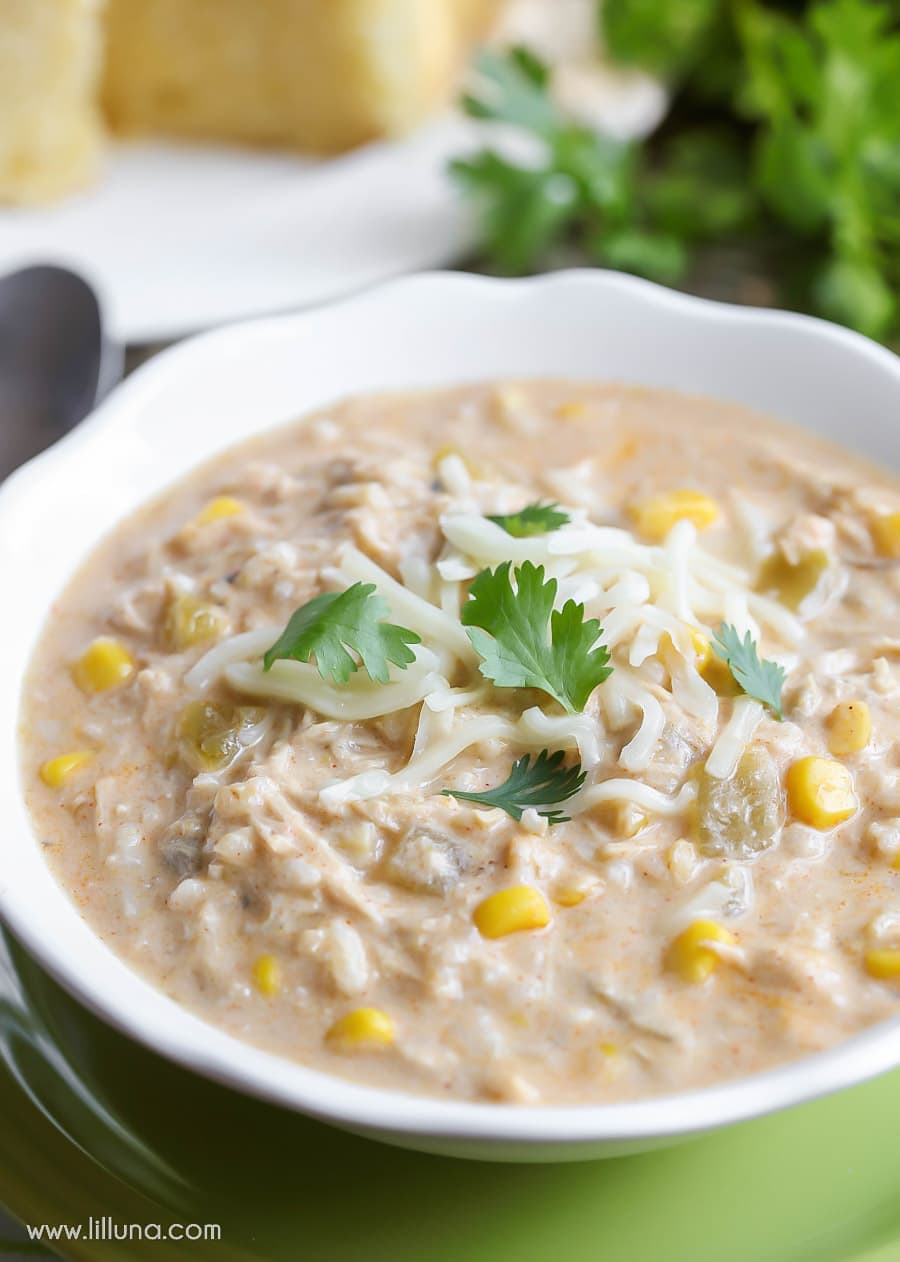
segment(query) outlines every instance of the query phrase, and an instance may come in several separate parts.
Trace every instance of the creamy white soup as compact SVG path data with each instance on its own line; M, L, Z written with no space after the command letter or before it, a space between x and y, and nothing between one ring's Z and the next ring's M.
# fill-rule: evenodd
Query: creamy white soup
M124 523L97 550L53 607L26 681L22 719L24 780L35 827L52 869L87 921L112 949L169 995L232 1035L309 1065L371 1084L453 1098L529 1103L602 1102L701 1087L825 1048L900 1010L900 715L900 486L888 475L803 433L723 402L605 384L526 382L351 399L227 453Z

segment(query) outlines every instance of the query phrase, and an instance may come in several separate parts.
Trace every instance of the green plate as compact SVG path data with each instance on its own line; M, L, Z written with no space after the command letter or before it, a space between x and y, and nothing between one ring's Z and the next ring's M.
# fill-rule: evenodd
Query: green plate
M169 1064L101 1024L66 995L15 944L0 942L0 1201L26 1223L86 1224L89 1216L122 1224L212 1223L221 1225L220 1243L70 1242L55 1246L68 1259L208 1259L224 1262L547 1262L829 1262L890 1262L900 1257L900 1072L821 1102L652 1154L574 1165L490 1165L424 1156L373 1144L242 1097Z

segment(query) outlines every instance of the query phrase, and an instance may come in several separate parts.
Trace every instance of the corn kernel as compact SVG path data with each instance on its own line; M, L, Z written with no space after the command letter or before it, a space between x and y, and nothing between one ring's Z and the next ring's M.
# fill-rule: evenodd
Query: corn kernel
M165 622L164 637L166 645L171 651L178 651L220 637L227 627L227 617L223 609L215 605L201 601L189 594L182 594L174 597L169 606Z
M575 419L583 416L586 410L586 406L584 402L580 400L570 400L560 404L557 409L557 415L562 419Z
M622 1048L616 1043L609 1041L598 1043L597 1048L601 1058L598 1068L606 1080L614 1080L620 1077L625 1071L627 1064Z
M780 553L776 553L763 563L756 584L758 591L770 593L781 603L794 610L798 609L806 598L816 589L822 576L829 569L830 561L827 551L819 549L806 553L793 563Z
M483 467L463 453L458 448L451 445L446 445L439 448L434 454L432 464L436 473L444 460L453 457L460 462L468 474L470 478L477 479L483 474Z
M273 997L280 991L282 983L282 976L280 964L274 956L266 954L258 957L253 966L253 981L258 991L268 997Z
M712 646L709 637L699 629L689 628L688 639L695 669L702 673L709 663L712 653ZM666 658L679 651L672 636L669 632L665 632L660 640L661 655Z
M94 755L92 751L80 750L58 756L46 762L41 766L39 774L44 783L52 788L59 788L73 775L83 768L93 759Z
M563 886L556 889L554 893L554 900L559 906L571 908L580 905L585 899L587 895L587 891L571 886L567 887Z
M649 814L632 803L620 803L613 806L614 829L617 835L624 838L633 838L650 824L652 818Z
M713 654L711 641L708 636L699 630L692 629L689 636L694 655L696 669L701 672L707 667Z
M787 773L786 785L791 813L801 822L822 831L832 828L851 817L857 810L858 805L850 772L837 761L810 755L792 764Z
M894 949L870 949L865 952L864 959L864 969L870 976L879 980L895 980L900 979L900 950Z
M128 651L119 641L109 637L99 637L93 641L83 655L72 666L72 675L76 684L85 692L99 692L108 690L126 683L135 673L135 663Z
M559 905L565 907L572 907L580 905L597 887L599 883L595 878L588 877L576 878L571 882L557 886L553 894L554 901Z
M244 504L239 500L230 496L219 496L210 501L196 516L193 520L194 526L201 526L238 515L244 511Z
M900 512L894 512L879 515L873 518L870 525L871 532L874 543L880 554L887 557L896 558L900 557Z
M689 520L700 530L712 525L717 519L719 514L718 505L708 495L690 490L677 490L651 497L629 507L629 513L639 532L648 539L658 541L663 540L680 520Z
M377 1048L390 1046L394 1040L394 1026L390 1017L380 1009L363 1007L353 1010L337 1020L327 1032L326 1038L337 1050L348 1051L363 1048Z
M735 945L736 939L730 931L713 921L697 920L675 938L669 949L667 960L668 967L689 983L700 983L707 979L722 962L720 956L704 943L717 942L727 945Z
M501 890L485 898L475 909L473 916L474 923L484 938L495 939L518 932L543 928L549 923L550 913L546 901L540 891L530 886L521 885Z
M828 745L830 752L837 756L847 756L862 751L868 744L871 737L871 715L867 702L860 700L840 703L836 705L827 719Z
M652 816L632 803L618 802L599 803L594 809L593 814L596 821L617 838L633 838L651 823Z
M710 649L710 654L705 663L698 668L701 676L710 687L721 697L736 697L741 694L741 690L726 662Z

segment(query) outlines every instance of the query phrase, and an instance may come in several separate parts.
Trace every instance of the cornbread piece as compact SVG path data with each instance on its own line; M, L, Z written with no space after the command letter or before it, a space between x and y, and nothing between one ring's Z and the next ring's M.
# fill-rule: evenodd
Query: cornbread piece
M502 0L255 0L111 0L108 9L108 47L103 100L111 125L120 132L159 132L327 152L339 151L375 138L401 132L449 98L472 44L487 27Z
M50 199L86 182L94 174L103 133L97 103L101 33L101 6L99 0L0 0L0 202L26 203Z

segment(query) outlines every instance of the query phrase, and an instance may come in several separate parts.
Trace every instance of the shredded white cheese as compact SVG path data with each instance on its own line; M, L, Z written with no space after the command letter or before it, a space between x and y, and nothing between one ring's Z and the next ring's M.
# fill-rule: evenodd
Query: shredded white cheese
M735 700L732 714L715 743L706 763L705 771L711 776L718 779L728 779L733 775L742 756L758 724L763 716L764 709L760 702L748 696L741 696Z
M697 920L709 919L715 921L743 915L753 908L754 894L752 874L748 866L732 863L714 880L708 883L669 914L667 920L668 931L673 935Z
M283 629L279 627L270 627L237 635L218 644L206 653L185 675L185 681L189 688L205 692L232 664L260 657L277 641Z
M516 724L493 715L464 721L421 754L415 755L403 770L394 774L380 773L376 779L365 773L326 787L320 794L320 800L326 803L353 801L395 793L413 792L429 783L439 771L470 746L485 741L497 739L514 741L517 733Z
M696 787L687 782L674 794L670 796L638 780L620 779L610 779L585 786L566 806L567 814L574 815L582 813L607 802L631 802L648 813L666 817L678 816L687 808L696 796Z
M597 720L585 714L552 716L546 714L537 706L524 711L519 723L520 736L528 743L533 743L536 748L577 748L582 768L587 771L592 770L601 760L601 727Z
M278 627L238 635L210 650L187 675L189 686L203 691L220 678L242 693L302 704L328 718L359 722L420 705L412 756L401 771L371 770L325 787L320 799L331 806L389 794L420 792L467 749L489 741L503 741L514 750L577 750L582 769L590 773L614 762L635 778L650 767L674 711L693 716L712 737L718 719L719 697L696 669L696 634L711 636L723 620L758 639L763 626L787 649L795 649L806 636L801 622L781 605L752 591L749 573L712 555L701 546L696 528L686 519L677 523L662 544L643 544L626 529L592 524L581 509L569 509L570 522L553 532L516 538L485 516L484 500L514 503L491 484L477 484L459 456L447 456L439 464L440 481L454 506L440 518L446 545L433 562L417 552L403 560L402 583L353 545L345 545L323 577L334 586L361 581L374 584L390 609L390 617L423 637L409 670L392 670L389 684L376 684L361 670L343 686L321 679L314 664L280 660L265 672L259 659L280 634ZM597 704L581 715L563 714L549 698L525 710L517 720L494 710L494 687L479 674L479 660L460 618L464 587L483 567L527 561L544 566L545 576L557 579L556 608L574 600L602 623L602 641L614 656L612 675L598 687ZM674 817L695 797L692 783L670 796L634 778L610 778L585 785L566 807L574 815L603 802L622 801L651 814ZM740 697L706 761L708 775L730 777L762 717L764 707L750 697Z
M380 717L409 707L421 701L429 693L447 686L447 681L432 669L421 669L428 662L434 662L431 653L420 661L420 669L397 673L388 684L378 684L361 672L345 685L331 684L321 678L315 665L289 660L281 660L274 663L268 673L259 665L244 663L228 666L224 672L225 679L236 691L254 696L302 704L329 718L349 722L362 721Z
M346 586L358 581L373 583L389 605L392 619L419 633L433 649L444 647L461 659L470 662L475 659L474 651L462 625L436 606L410 591L364 554L354 547L348 545L339 553L337 569L328 575L340 580Z

